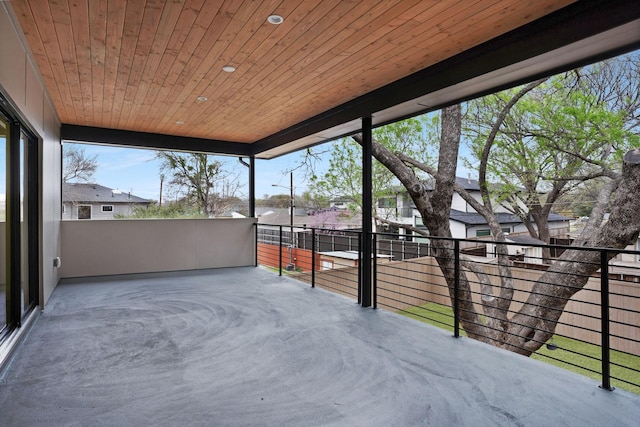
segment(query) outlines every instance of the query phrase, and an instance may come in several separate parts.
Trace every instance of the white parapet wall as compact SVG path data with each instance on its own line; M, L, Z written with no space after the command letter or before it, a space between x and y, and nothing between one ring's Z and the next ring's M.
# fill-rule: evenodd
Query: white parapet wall
M202 269L253 265L255 261L255 218L244 219L174 219L140 220L62 221L61 228L61 277L65 278Z

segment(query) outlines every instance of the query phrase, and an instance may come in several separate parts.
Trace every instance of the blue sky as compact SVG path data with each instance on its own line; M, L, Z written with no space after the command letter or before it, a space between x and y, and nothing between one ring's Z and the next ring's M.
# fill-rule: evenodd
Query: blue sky
M88 156L97 156L98 167L93 179L98 184L128 192L143 198L158 200L160 188L160 163L155 157L155 151L143 149L134 149L100 145L84 144L79 144ZM288 171L301 161L302 155L297 152L270 160L256 159L256 197L260 198L267 195L288 193L290 179ZM217 156L227 167L239 173L242 186L240 197L248 198L248 170L240 164L237 157ZM308 184L305 178L304 170L296 170L294 174L294 185L297 194L305 191ZM285 187L274 187L273 184Z
M98 165L93 181L98 184L125 192L130 192L134 195L147 199L158 200L160 189L160 163L156 158L156 151L145 149L123 148L114 146L90 144L74 144L83 147L87 156L96 156ZM295 168L302 162L304 150L269 160L256 159L256 197L261 199L264 195L283 194L288 194L290 182L289 171L294 169L294 187L297 195L307 190L309 184L306 178L307 169L303 167ZM239 174L241 182L241 190L237 197L248 198L248 170L238 162L237 157L217 156L224 163ZM323 160L315 163L316 174L321 175L326 171L330 153L324 153ZM5 151L6 140L2 136L0 143L0 165L5 164ZM1 173L0 178L0 194L5 194L5 174ZM329 144L317 147L321 150L330 149ZM460 173L467 174L460 169Z
M95 183L127 192L142 198L158 200L160 188L160 162L156 159L154 150L125 148L101 145L81 144L88 156L97 156L98 166L94 179ZM297 195L307 190L309 184L306 178L306 167L295 169L302 161L304 150L269 160L256 159L256 197L261 199L264 195L283 194L288 194L290 180L289 171L294 168L294 187ZM217 156L228 168L238 173L241 181L241 190L237 197L248 198L248 169L241 165L236 157L222 156ZM316 172L319 176L326 171L330 153L325 153L322 161L315 163ZM460 163L458 169L458 176L467 176L468 170ZM472 171L471 176L475 177L476 173Z

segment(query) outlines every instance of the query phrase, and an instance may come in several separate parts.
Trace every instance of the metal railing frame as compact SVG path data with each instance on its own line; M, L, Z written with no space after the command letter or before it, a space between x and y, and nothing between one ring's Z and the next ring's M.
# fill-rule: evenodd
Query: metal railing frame
M562 245L526 244L530 247L540 247L551 246L555 249L565 250L572 249L591 251L598 251L600 255L600 274L601 342L601 370L602 382L600 388L611 391L615 389L611 385L610 309L609 296L609 260L608 255L611 249L603 248L596 248L574 247ZM454 270L454 293L453 298L454 328L453 337L460 338L460 297L459 292L461 268L460 263L460 242L468 242L513 245L513 243L509 243L485 241L480 242L473 239L461 239L430 237L430 239L448 240L453 242ZM317 237L318 232L335 232L335 230L316 228L299 227L305 231L310 230L311 234L311 287L315 287L316 283L317 253L319 249ZM350 234L357 234L359 252L358 261L357 296L358 304L362 304L362 291L364 286L362 270L364 253L362 253L363 243L362 232L356 231L344 230ZM378 305L378 288L377 271L378 267L377 256L372 256L372 308L376 309ZM278 224L279 240L279 275L282 276L282 268L283 256L282 252L283 240L283 226ZM373 253L377 252L379 236L387 235L390 233L372 233L372 245ZM258 265L258 253L259 227L266 224L256 224L256 265ZM616 254L625 253L640 254L639 251L615 250ZM290 241L294 242L294 236L290 236ZM290 250L295 249L291 243ZM333 241L335 249L335 235Z

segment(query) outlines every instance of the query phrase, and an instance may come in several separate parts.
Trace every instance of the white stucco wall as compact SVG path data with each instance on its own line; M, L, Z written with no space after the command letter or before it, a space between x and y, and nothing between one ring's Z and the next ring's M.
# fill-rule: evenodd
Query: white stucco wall
M253 265L255 261L255 218L243 219L174 219L140 220L62 221L62 265L61 272L63 278L172 271L243 266Z
M60 170L61 164L60 122L39 78L39 73L22 40L22 36L10 9L10 2L0 2L0 74L0 90L10 101L14 109L18 111L22 122L40 139L40 152L42 165L41 176L42 189L41 196L41 268L42 276L40 288L41 305L45 304L59 280L59 271L53 267L53 258L58 255L59 247L61 200Z

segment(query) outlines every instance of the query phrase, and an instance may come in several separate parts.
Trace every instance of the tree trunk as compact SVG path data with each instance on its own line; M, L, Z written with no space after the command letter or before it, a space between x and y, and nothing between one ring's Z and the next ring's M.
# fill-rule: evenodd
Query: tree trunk
M535 284L526 302L510 322L508 340L504 347L521 354L529 355L541 347L554 333L558 320L570 298L585 286L589 278L600 269L601 253L596 251L567 250L540 278ZM640 148L627 153L623 161L622 180L616 192L615 205L607 222L590 236L573 243L583 246L607 248L613 249L606 253L607 262L616 255L615 249L622 249L638 240L640 227L640 163Z
M458 282L458 298L461 324L469 337L528 356L542 346L553 334L559 318L571 297L585 286L590 276L597 271L600 265L600 252L592 251L567 250L537 281L523 307L509 320L503 313L508 313L513 289L503 279L499 298L493 298L488 289L490 283L483 282L482 274L478 275L487 292L483 291L483 308L488 320L483 322L472 300L472 291L463 267L459 269ZM449 218L454 187L461 126L461 110L458 105L443 110L438 170L433 174L436 179L433 191L429 192L411 168L400 159L400 154L393 153L374 140L372 147L373 156L388 168L400 180L422 215L423 221L432 236L451 237ZM589 228L595 230L591 236L576 240L573 245L618 249L623 248L637 240L640 227L640 164L640 150L634 150L625 155L621 182L616 192L616 204L605 226ZM455 282L454 243L450 240L432 239L433 254L446 280L452 305L455 298ZM500 271L507 279L511 277L510 266L500 262ZM607 259L614 258L615 251L607 252ZM361 134L353 137L361 143ZM468 271L474 271L474 267L467 265ZM416 162L405 160L416 167Z
M531 210L531 214L535 223L537 226L537 233L538 239L548 244L550 243L550 235L548 219L548 213L542 212L542 207L538 206L534 206ZM542 262L545 264L549 264L551 257L551 253L550 248L547 246L542 248Z

